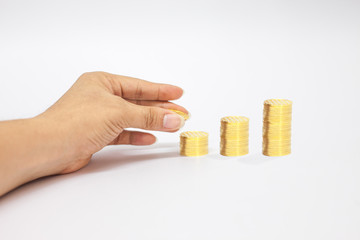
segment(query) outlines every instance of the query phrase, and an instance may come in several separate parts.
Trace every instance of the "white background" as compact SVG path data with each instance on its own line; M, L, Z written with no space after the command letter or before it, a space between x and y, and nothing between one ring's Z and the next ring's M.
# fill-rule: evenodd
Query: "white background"
M55 102L83 72L99 70L146 79L151 81L175 84L186 90L183 98L176 102L188 108L192 115L183 130L203 130L210 133L210 154L197 158L178 157L178 134L158 133L158 143L149 147L132 147L126 146L107 148L96 154L88 166L74 174L46 178L25 185L0 198L0 239L197 239L337 239L360 240L360 116L359 112L360 68L360 0L246 1L225 0L217 1L138 1L134 0L118 1L32 1L0 0L0 120L35 116ZM262 103L266 98L287 98L293 101L293 153L287 157L270 158L261 155ZM228 115L243 115L250 118L250 154L243 157L223 157L219 155L219 119Z

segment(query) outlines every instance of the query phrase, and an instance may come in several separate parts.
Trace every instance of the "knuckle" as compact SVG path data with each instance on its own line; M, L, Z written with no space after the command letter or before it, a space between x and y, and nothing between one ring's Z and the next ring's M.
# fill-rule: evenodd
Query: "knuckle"
M114 85L112 79L111 74L104 72L99 71L97 72L86 72L82 74L79 78L79 82L80 82L85 85L97 86L101 86L106 88L107 89L111 92L114 92L113 85Z
M157 115L155 110L153 109L155 108L149 108L147 111L146 115L145 113L144 125L145 123L145 128L155 128L157 125L158 120L157 119Z
M93 73L89 72L86 72L82 74L81 74L79 78L86 78Z
M136 99L140 99L143 95L143 90L141 86L141 83L139 82L138 81L135 92L135 97Z
M90 72L86 72L82 74L79 78L80 81L83 82L88 83L94 80L95 76L94 77L94 73Z
M80 79L86 79L86 80L94 78L94 74L95 75L97 74L94 72L87 72L83 73L80 77Z
M92 82L106 79L107 78L107 74L104 72L96 71L98 72L86 72L82 74L79 78L80 79L87 82Z

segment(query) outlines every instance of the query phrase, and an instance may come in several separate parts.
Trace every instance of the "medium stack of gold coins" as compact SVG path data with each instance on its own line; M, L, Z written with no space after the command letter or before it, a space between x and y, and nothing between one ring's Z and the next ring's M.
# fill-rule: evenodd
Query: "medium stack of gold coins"
M226 156L240 156L248 154L249 150L249 146L248 142L249 136L249 119L245 117L239 116L230 116L228 117L223 117L221 120L220 139L221 137L220 148L220 154Z
M180 134L180 155L185 156L200 156L208 154L208 133L200 131L188 131Z
M287 155L291 153L291 130L292 108L292 103L290 100L282 99L269 99L264 102L263 121L263 154L267 156L282 156Z

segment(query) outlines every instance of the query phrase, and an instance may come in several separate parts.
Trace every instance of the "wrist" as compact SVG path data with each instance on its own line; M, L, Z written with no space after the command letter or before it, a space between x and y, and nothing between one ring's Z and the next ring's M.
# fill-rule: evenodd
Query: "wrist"
M65 131L62 125L43 115L39 115L39 116L29 119L29 123L32 127L33 134L35 139L34 148L38 150L34 155L36 157L35 164L39 167L36 169L37 173L40 177L62 173L66 168L68 164L67 162L74 158L74 153L73 146L70 144Z
M47 175L56 174L56 170L54 162L56 162L59 151L57 144L58 143L53 141L54 132L48 130L48 125L39 118L32 118L28 119L24 119L0 122L0 145L1 149L0 154L0 174L1 178L0 195L24 183Z
M28 174L28 178L31 180L42 177L59 173L61 167L62 159L64 158L63 143L60 132L61 132L60 128L44 118L40 117L35 117L33 118L25 119L23 124L25 128L21 134L22 139L23 139L19 149L19 153L21 154L24 164L27 168Z

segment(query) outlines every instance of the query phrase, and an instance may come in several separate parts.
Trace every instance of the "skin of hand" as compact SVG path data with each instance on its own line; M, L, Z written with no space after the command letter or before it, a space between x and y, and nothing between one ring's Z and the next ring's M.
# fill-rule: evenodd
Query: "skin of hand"
M52 106L43 113L33 118L0 122L0 196L14 188L32 180L49 175L70 173L78 170L88 164L93 154L108 145L128 144L133 145L149 145L155 143L156 139L151 133L125 130L129 128L135 128L159 131L174 132L180 129L184 124L184 118L168 109L173 109L188 113L187 109L168 101L180 98L184 92L181 88L171 85L154 83L134 78L102 72L93 72L81 75L71 88Z

